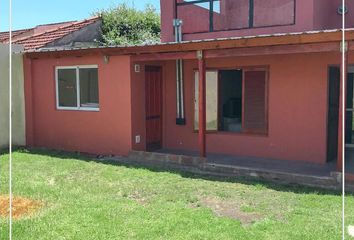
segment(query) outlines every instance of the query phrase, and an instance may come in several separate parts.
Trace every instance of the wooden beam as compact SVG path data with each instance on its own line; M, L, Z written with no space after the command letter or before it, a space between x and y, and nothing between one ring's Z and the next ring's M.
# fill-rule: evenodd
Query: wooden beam
M339 42L334 42L330 43L311 44L293 45L271 46L260 47L228 49L224 49L204 50L204 58L207 59L216 58L231 57L248 56L271 55L287 54L306 53L334 52L338 52L340 46ZM132 56L132 61L138 62L151 61L156 61L158 60L163 61L181 59L185 60L196 59L195 52L188 51L190 52L157 53L151 54L143 54Z
M198 98L199 110L199 132L198 130L199 138L198 136L199 142L199 147L200 157L205 158L206 156L206 71L205 60L203 56L203 51L198 51L197 56L198 54L198 68L199 74L198 91L199 100Z
M196 56L194 51L192 52L181 52L163 53L143 54L132 56L132 61L136 62L153 61L164 61L181 59L186 60L192 59L196 59Z
M339 42L335 42L331 43L308 44L294 45L270 46L247 48L225 49L205 50L205 59L214 58L230 57L243 56L247 56L270 55L285 54L308 53L331 52L338 52L340 47Z
M343 141L343 129L345 129L345 125L343 123L343 118L345 121L345 106L346 104L344 100L343 102L343 96L345 99L346 95L346 92L342 89L346 89L347 71L348 60L348 56L349 43L347 43L348 45L343 47L342 51L346 51L345 55L345 59L344 64L342 60L341 62L340 71L341 75L340 80L339 108L338 135L338 145L337 162L336 167L337 165L337 171L342 171L343 163L342 161L345 156L345 141Z
M289 45L317 43L340 42L341 40L341 31L309 33L289 34L268 35L249 37L225 39L219 39L203 41L193 41L178 43L158 44L154 45L132 46L103 47L97 48L64 50L40 52L29 52L25 54L32 58L43 56L52 57L83 55L97 53L110 56L119 55L130 55L150 53L185 52L202 50L225 49L255 47L266 46ZM346 37L348 41L354 40L354 31L346 31Z

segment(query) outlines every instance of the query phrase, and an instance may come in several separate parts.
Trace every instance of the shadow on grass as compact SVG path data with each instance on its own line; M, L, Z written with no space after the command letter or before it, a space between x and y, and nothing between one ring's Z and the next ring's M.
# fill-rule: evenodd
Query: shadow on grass
M155 172L167 172L173 174L178 174L184 178L199 179L213 181L232 183L239 183L256 187L259 186L277 191L288 192L299 194L335 195L341 195L340 191L319 189L319 188L303 186L295 184L288 184L280 182L274 182L262 180L258 180L240 177L211 176L207 173L195 173L179 168L174 168L169 166L144 164L133 162L122 162L115 160L106 160L96 155L84 154L76 152L68 152L55 150L51 150L35 148L31 149L21 148L17 148L15 152L21 153L32 154L57 158L62 159L70 159L88 162L95 162L100 164L116 166L120 166L132 169L143 169ZM354 193L347 193L351 196L354 196ZM123 157L122 157L122 159L128 159Z

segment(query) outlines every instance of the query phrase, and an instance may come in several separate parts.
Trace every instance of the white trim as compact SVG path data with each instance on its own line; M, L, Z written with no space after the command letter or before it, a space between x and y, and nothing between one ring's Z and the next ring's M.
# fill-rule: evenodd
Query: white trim
M79 108L75 107L61 107L57 108L57 110L66 111L86 111L99 112L100 110L100 108L86 108L88 107L82 108L84 107Z
M100 111L100 107L80 107L80 84L79 69L98 69L98 65L75 65L71 66L56 66L55 69L55 77L56 97L56 110L80 111L91 111L96 112ZM59 88L58 75L58 71L63 69L74 69L76 74L75 73L76 79L76 90L77 100L76 107L68 107L60 106L59 103Z
M80 68L83 69L97 68L98 70L98 65L76 65L78 66L74 66L76 67L80 69Z
M57 66L56 69L70 69L83 68L81 69L90 68L98 68L98 65L69 65L67 66Z

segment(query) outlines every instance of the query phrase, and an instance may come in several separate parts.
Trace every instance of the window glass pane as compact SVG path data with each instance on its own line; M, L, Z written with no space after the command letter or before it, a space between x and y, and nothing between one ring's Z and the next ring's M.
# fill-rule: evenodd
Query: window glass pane
M77 93L76 88L76 69L58 69L58 90L59 106L62 107L77 107Z
M249 0L221 0L214 3L214 9L220 10L218 12L216 11L213 12L213 27L215 31L247 28L249 27Z
M80 87L80 106L83 107L98 108L99 106L99 101L98 80L98 70L97 68L93 68L89 69L81 68L83 69L79 69Z
M222 131L233 132L242 132L242 70L219 70L220 78L219 94L220 104L220 129L218 129Z
M277 25L289 25L294 23L295 13L295 0L266 0L268 1L260 0L254 0L254 27L272 26Z
M206 74L206 130L218 130L218 71L207 71ZM197 130L199 129L199 102L198 100L199 96L198 92L199 82L199 74L197 70L195 73L195 116L194 129Z
M208 3L197 3L199 4L195 4L179 5L177 7L177 18L183 20L182 31L184 33L207 32L209 32L210 28L210 16L209 12L210 8L210 4ZM181 1L181 0L177 2L180 3L187 2L189 1Z

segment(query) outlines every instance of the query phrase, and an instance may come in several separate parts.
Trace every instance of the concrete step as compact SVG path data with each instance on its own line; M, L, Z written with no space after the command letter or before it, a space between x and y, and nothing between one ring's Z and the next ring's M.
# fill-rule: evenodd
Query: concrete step
M158 153L154 152L132 151L131 151L128 157L133 160L138 161L143 161L151 163L168 165L168 164L185 166L193 167L191 166L197 167L200 165L205 163L206 159L204 158L181 155L171 154Z
M339 186L339 184L334 177L328 176L329 177L322 176L318 176L292 173L253 168L242 167L230 165L225 165L208 163L203 166L204 171L221 173L225 175L230 176L244 177L250 179L257 179L280 183L291 184L295 184L313 187L336 190Z
M182 169L185 171L201 174L213 176L240 177L255 180L261 180L284 184L294 184L324 189L337 190L341 189L340 179L337 174L331 174L331 176L320 176L303 174L289 173L290 172L273 171L268 169L241 167L241 166L217 164L213 163L208 163L207 159L198 157L172 154L138 151L131 151L128 158L133 161L143 165L157 165L167 167ZM354 191L354 185L349 185L348 183L347 187L349 191Z

